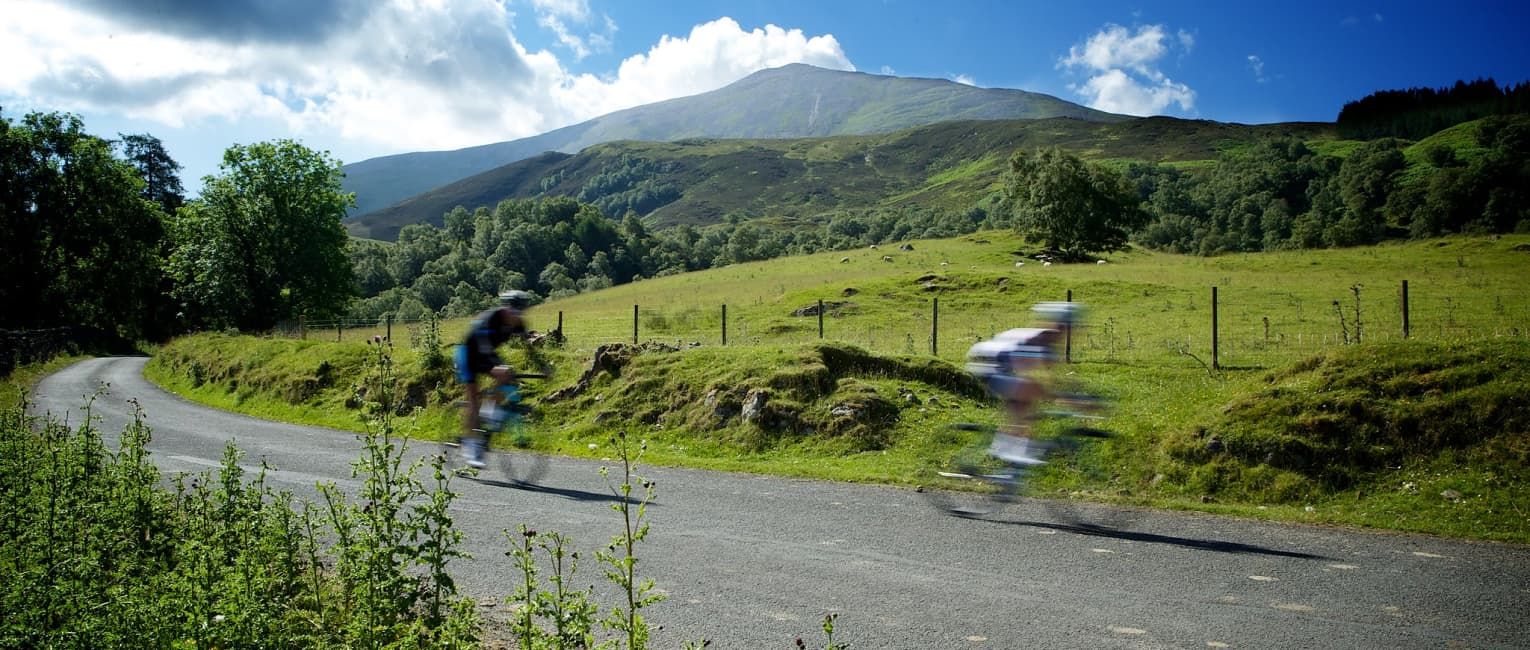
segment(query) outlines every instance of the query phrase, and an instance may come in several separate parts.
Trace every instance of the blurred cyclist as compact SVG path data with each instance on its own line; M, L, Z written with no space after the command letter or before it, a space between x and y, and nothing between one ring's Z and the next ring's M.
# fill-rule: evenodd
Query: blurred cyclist
M988 389L1004 405L1004 420L997 429L989 451L990 455L1011 463L1026 465L1043 465L1039 450L1032 449L1030 435L1038 404L1052 396L1052 392L1042 378L1042 371L1059 359L1058 348L1080 316L1082 310L1079 304L1065 302L1038 303L1032 310L1043 327L1011 329L973 346L968 352L968 369L983 380Z
M529 332L523 316L533 301L533 296L526 291L512 290L499 294L500 305L482 313L471 322L463 344L456 347L454 358L457 380L464 385L466 402L464 425L467 435L463 437L461 449L467 464L476 468L484 468L483 456L487 446L488 436L478 423L481 395L478 379L484 375L492 376L495 388L513 381L515 373L498 355L497 349L512 338L526 339Z

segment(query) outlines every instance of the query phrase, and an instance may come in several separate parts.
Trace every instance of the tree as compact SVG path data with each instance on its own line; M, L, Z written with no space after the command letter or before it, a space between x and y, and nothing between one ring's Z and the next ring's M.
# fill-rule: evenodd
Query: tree
M183 167L170 156L159 139L147 134L119 134L119 140L114 144L120 148L127 162L133 167L144 182L142 197L159 205L167 216L173 214L185 203L183 187L178 173Z
M109 142L85 132L79 117L58 113L30 113L17 125L0 115L0 306L0 326L37 327L63 324L96 326L131 338L144 334L160 300L160 241L163 231L163 214L156 205L140 197L144 185L129 163L115 158Z
M347 236L339 221L354 202L353 195L342 191L340 162L288 139L250 145L235 145L225 152L219 175L205 177L202 196L181 210L175 224L175 247L170 266L180 284L177 294L197 309L196 315L206 324L258 330L272 327L277 321L303 315L320 318L342 315L356 288L346 249Z
M1081 259L1091 252L1117 250L1125 246L1128 236L1146 223L1147 218L1133 189L1119 174L1098 166L1087 164L1077 157L1055 149L1017 152L1011 159L1004 192L1004 206L1011 213L1017 231L1029 238L1042 241L1046 247L1067 259Z

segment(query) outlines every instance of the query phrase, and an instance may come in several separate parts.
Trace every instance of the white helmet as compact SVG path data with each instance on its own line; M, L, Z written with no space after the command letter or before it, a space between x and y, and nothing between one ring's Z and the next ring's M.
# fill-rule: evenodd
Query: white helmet
M1072 302L1041 302L1032 307L1032 312L1045 321L1070 326L1078 322L1082 317L1084 309L1081 304Z

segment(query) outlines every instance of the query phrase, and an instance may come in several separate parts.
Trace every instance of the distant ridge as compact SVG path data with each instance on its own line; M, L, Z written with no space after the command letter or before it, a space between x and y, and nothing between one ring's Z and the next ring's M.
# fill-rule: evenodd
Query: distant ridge
M353 219L448 183L550 151L576 153L590 145L621 140L672 141L690 138L745 138L768 139L885 133L952 120L1068 117L1097 122L1114 122L1130 118L1099 111L1047 95L1012 89L980 88L941 79L909 78L830 70L801 63L763 70L715 91L627 109L527 138L448 151L418 152L379 157L344 166L346 191L356 192L358 205L352 212Z

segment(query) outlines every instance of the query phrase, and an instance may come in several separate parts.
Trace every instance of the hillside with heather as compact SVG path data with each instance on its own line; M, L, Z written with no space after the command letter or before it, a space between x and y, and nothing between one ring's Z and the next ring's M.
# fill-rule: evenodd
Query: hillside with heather
M1103 122L1060 117L1041 120L952 121L880 135L785 139L688 139L676 142L625 141L593 146L574 155L550 152L467 178L349 221L346 225L355 236L392 240L405 225L417 223L442 224L443 215L457 206L493 208L500 200L564 195L594 204L616 219L630 210L654 226L718 224L730 215L808 220L849 206L959 210L978 204L999 186L1009 157L1018 150L1056 146L1098 163L1144 162L1186 166L1212 163L1223 152L1276 136L1328 141L1335 137L1331 124L1292 123L1254 126L1162 117Z

